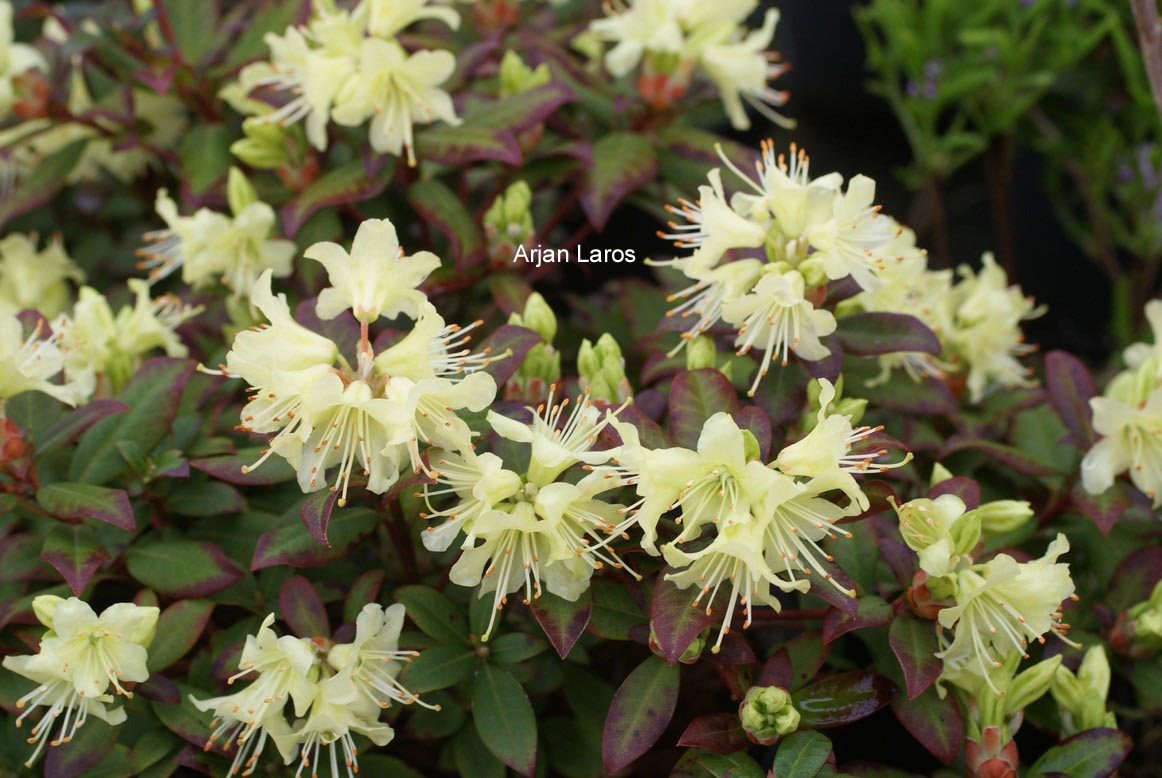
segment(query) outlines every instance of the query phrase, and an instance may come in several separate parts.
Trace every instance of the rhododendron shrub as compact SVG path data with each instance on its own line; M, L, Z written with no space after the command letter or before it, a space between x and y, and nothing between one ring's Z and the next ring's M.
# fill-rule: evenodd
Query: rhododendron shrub
M1149 775L1162 695L1162 309L1153 272L1120 274L1110 351L1102 361L1036 347L1028 328L1050 311L1023 289L1010 249L952 258L930 219L883 209L884 179L814 161L796 139L795 101L782 83L789 66L773 48L781 11L759 1L141 0L55 6L0 0L0 724L3 775L656 776ZM950 5L877 0L858 11L880 91L904 124L917 159L905 182L936 194L946 175L1005 133L1009 105L978 92L998 58L1014 105L1060 136L1044 92L1104 44L1132 66L1162 66L1145 33L1139 58L1125 18L1097 3L995 0L954 21ZM1157 262L1156 220L1101 225L1136 262ZM1094 188L1088 220L1133 197ZM1087 41L1069 50L1041 25L1058 23ZM1146 166L1157 148L1119 146ZM1135 74L1133 100L1152 99Z

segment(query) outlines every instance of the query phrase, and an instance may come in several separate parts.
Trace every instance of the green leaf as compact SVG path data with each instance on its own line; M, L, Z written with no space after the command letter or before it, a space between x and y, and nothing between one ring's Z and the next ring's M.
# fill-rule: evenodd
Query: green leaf
M562 659L566 658L589 624L593 607L590 593L587 589L573 602L548 592L543 592L541 597L532 600L530 606L534 616L556 651Z
M189 64L196 64L219 44L220 40L217 28L219 13L218 3L211 0L163 0L165 12L169 23L167 29L171 30L182 59Z
M439 125L416 133L416 156L446 165L461 166L474 162L490 160L514 166L520 165L522 158L519 147L512 132L462 124L458 126Z
M1098 728L1085 731L1067 739L1045 752L1030 769L1029 775L1033 777L1039 776L1062 775L1074 778L1107 778L1115 773L1130 752L1132 742L1129 736L1115 729Z
M766 774L758 764L744 752L732 754L719 754L706 750L694 748L686 751L670 773L670 778L763 778ZM774 773L778 778L782 778L782 773Z
M170 605L160 614L154 640L149 646L147 666L151 673L157 673L167 668L185 656L193 647L201 636L208 622L214 607L213 603L207 600L183 600Z
M943 460L955 453L968 450L982 452L1001 465L1021 474L1036 477L1054 475L1058 470L1052 463L1041 460L1020 449L990 440L959 437L955 437L948 440L937 455L938 459Z
M933 655L938 651L935 626L931 621L922 620L901 614L893 620L889 632L889 642L892 650L899 662L904 675L909 698L913 699L928 689L942 670L942 662Z
M330 637L331 629L325 607L314 586L309 580L299 575L292 575L283 582L278 595L279 615L295 635L303 638Z
M254 571L277 565L287 565L299 568L316 567L341 558L377 525L379 518L375 511L359 508L347 507L335 513L328 527L329 547L320 545L301 522L295 521L259 536L249 568Z
M862 356L871 356L902 352L920 352L938 356L943 351L938 337L917 318L903 313L868 312L848 315L837 319L836 334L846 353Z
M49 749L45 757L44 773L47 778L65 778L69 776L83 776L95 774L94 770L112 750L117 741L117 735L112 727L94 716L90 716L82 727L78 728L74 737L69 740Z
M202 471L230 484L245 486L257 486L278 484L294 480L296 476L294 469L284 458L273 456L266 460L260 468L243 473L242 467L253 465L261 457L264 447L253 447L239 450L235 453L193 460L189 463L192 468Z
M733 415L739 411L740 405L735 389L720 371L708 368L679 373L673 380L670 391L668 426L680 446L692 449L696 446L705 421L717 412L725 412Z
M370 168L357 158L319 177L281 210L281 215L285 232L289 236L294 236L306 222L310 216L323 207L363 201L378 196L390 181L394 172L394 161L386 158L379 158Z
M418 694L447 688L456 684L468 677L477 666L479 659L471 650L462 645L436 645L424 650L404 666L400 678L401 684L410 691Z
M648 619L632 598L624 582L610 579L594 579L590 589L593 605L588 629L595 635L610 640L628 640L631 629L638 625L647 623Z
M155 541L133 546L127 550L125 558L129 573L138 581L165 596L185 598L204 597L225 589L242 579L244 573L214 545L206 542L180 541Z
M466 725L453 739L453 756L457 773L464 778L505 778L507 770L485 746L474 727Z
M537 728L531 705L525 692L508 671L485 662L476 675L472 692L472 712L476 731L487 748L502 762L523 775L531 776L535 769L537 745Z
M862 671L854 671L826 678L794 693L792 698L794 706L801 714L801 728L823 728L839 726L865 718L890 702L896 693L895 685L888 679L875 673Z
M962 714L952 695L940 698L934 686L929 686L924 692L912 699L906 699L904 695L898 695L891 703L892 711L907 731L931 753L946 764L951 764L959 754L963 746L964 736L964 723Z
M202 195L224 179L233 160L229 147L233 139L230 128L224 124L195 124L183 135L178 147L178 151L182 169L182 179L195 195Z
M9 192L0 202L0 227L13 218L36 208L50 200L66 183L69 175L77 165L89 139L74 141L54 152L43 161L38 163L32 173L18 182L13 191Z
M57 525L48 532L41 555L44 560L58 571L76 596L81 596L94 573L109 557L100 544L94 531L86 525Z
M598 230L603 230L615 208L628 194L652 182L657 172L657 159L651 142L642 135L626 132L616 132L605 136L592 145L592 166L587 174L580 202L592 225Z
M418 216L424 219L442 233L448 239L456 268L466 268L484 259L484 238L475 220L460 198L441 182L435 179L429 179L412 185L408 192L408 199Z
M575 99L571 92L560 82L550 82L520 93L486 102L476 102L470 105L463 118L467 125L519 133L544 120L561 106Z
M602 740L602 761L608 772L613 773L623 769L649 750L662 734L672 717L678 696L680 674L678 666L669 664L651 655L629 675L617 690L605 721Z
M310 4L301 0L294 0L290 2L268 2L242 26L241 31L221 69L229 72L248 61L262 58L268 55L269 49L263 38L269 31L282 35L287 28L298 22L305 22L309 13ZM194 0L192 4L196 5L198 0Z
M724 592L713 602L703 602L704 607L694 607L691 602L697 590L680 589L665 577L667 573L673 572L672 568L667 567L660 573L654 586L651 604L651 625L653 637L662 656L671 664L675 664L693 641L707 626L721 618L722 608L734 606Z
M74 440L86 431L89 427L107 417L127 412L129 408L122 403L111 399L96 399L70 412L48 429L44 433L36 442L36 457L41 457Z
M511 633L500 636L489 643L491 660L501 665L510 665L522 663L540 654L548 648L548 644L543 640L532 635L520 633Z
M395 589L393 593L394 599L405 606L407 614L420 630L440 643L468 645L468 625L462 609L458 607L444 595L429 586L411 585Z
M369 570L359 576L349 588L344 604L344 621L354 621L365 606L376 602L378 594L386 575L384 570Z
M116 451L118 441L134 441L143 451L150 451L167 434L176 414L183 389L194 367L192 361L167 358L155 358L146 362L117 396L117 400L130 408L129 412L104 419L88 429L80 439L70 467L68 480L97 484L104 484L125 472L129 467Z
M832 745L829 739L820 733L808 730L794 732L786 737L779 746L773 766L773 773L781 778L813 778L822 768L832 750Z
M49 514L66 521L80 521L87 518L93 518L132 533L136 528L135 517L126 492L119 489L112 489L83 483L57 482L43 486L36 491L36 502Z

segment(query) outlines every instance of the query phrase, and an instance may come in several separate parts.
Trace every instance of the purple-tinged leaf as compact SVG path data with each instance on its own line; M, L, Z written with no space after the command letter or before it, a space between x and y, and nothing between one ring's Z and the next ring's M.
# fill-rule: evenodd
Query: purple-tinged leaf
M685 750L669 774L669 778L763 778L769 774L753 759L746 752L738 752L730 754L719 754L705 749L691 748Z
M507 670L490 663L482 663L476 675L472 689L472 715L477 733L488 750L502 762L522 775L533 776L536 767L537 735L536 719L525 691Z
M521 277L515 273L493 273L487 278L492 298L505 316L509 316L514 313L522 314L526 304L533 291L530 285Z
M285 580L280 588L278 596L279 615L295 635L305 638L328 637L332 634L325 607L311 582L299 575L294 575Z
M942 670L942 662L934 655L939 649L936 638L935 624L930 621L918 619L905 615L899 615L892 622L889 632L889 643L900 664L905 680L909 699L914 699L930 687Z
M673 570L665 568L654 585L651 606L651 625L658 652L669 664L674 664L699 634L708 626L722 617L723 609L735 607L729 597L719 595L713 604L703 601L700 606L692 606L693 595L690 589L680 589L664 576Z
M437 179L428 179L412 185L408 191L408 199L418 216L437 229L448 239L454 264L457 269L468 268L482 261L485 255L485 241L479 226L460 198L449 188Z
M905 729L931 753L945 764L951 764L960 752L964 739L964 723L962 714L952 695L948 695L942 701L934 687L930 687L916 698L908 699L903 695L896 696L891 703L892 710Z
M282 208L280 214L285 232L288 237L293 237L316 211L324 207L364 201L379 195L391 179L394 172L394 162L386 157L377 157L369 168L361 158L353 160L319 177Z
M294 320L304 327L333 341L345 358L355 360L357 345L361 336L361 326L349 309L328 320L321 320L316 313L317 296L300 301L294 310Z
M561 659L565 659L588 626L592 613L592 601L588 589L575 601L570 601L548 592L542 593L541 597L531 600L530 606L534 616Z
M901 587L910 585L918 566L916 554L905 544L893 537L880 535L877 539L877 545L881 558L888 564Z
M816 565L811 568L811 585L810 594L819 598L849 617L856 617L858 610L858 591L854 582L839 563L825 558L819 558Z
M678 666L669 664L652 655L634 669L617 690L606 717L602 739L602 762L608 773L616 773L630 764L649 750L665 730L673 714L678 694L680 673Z
M679 738L677 745L683 747L694 747L701 748L721 754L731 754L746 749L749 743L743 730L737 712L724 712L700 716L693 719Z
M868 509L854 516L845 518L841 523L847 523L851 521L857 521L869 516L885 513L893 510L891 500L899 504L900 501L895 491L889 483L878 479L861 480L860 485L861 490L868 499Z
M39 506L54 517L70 522L79 522L87 518L93 518L132 533L136 528L135 517L127 494L124 490L107 488L83 483L57 482L43 486L37 490L36 499Z
M860 392L873 406L913 414L927 414L947 416L956 414L959 406L956 398L944 382L933 379L917 382L901 372L897 372L887 383L860 387Z
M158 357L146 361L118 394L117 399L129 408L127 412L106 418L92 425L81 437L69 470L68 481L104 484L122 474L130 467L117 452L117 443L132 440L141 451L149 452L167 434L176 415L185 385L194 368L192 360Z
M506 97L486 102L477 102L470 105L464 115L465 123L473 126L519 133L532 127L552 114L561 106L576 99L572 92L561 82L550 82L530 90Z
M704 651L701 657L714 664L725 667L741 665L758 665L758 658L745 637L738 632L733 631L724 635L723 639L720 645L720 649L717 653Z
M337 504L340 492L327 489L321 489L307 495L300 509L300 517L304 526L317 543L327 548L332 547L328 538L328 529L332 514Z
M770 458L773 432L770 417L764 410L756 406L749 405L742 408L738 413L734 414L734 419L740 428L750 431L754 436L759 445L760 453L760 459L766 463Z
M146 699L172 705L180 705L182 697L179 687L169 678L160 674L151 674L148 680L137 685L134 689L135 694L139 694Z
M505 324L495 330L476 347L477 351L489 350L490 360L485 369L495 380L499 387L503 387L519 368L522 362L532 348L543 341L540 335L531 329L515 325Z
M99 543L96 535L90 527L79 525L57 525L50 530L45 540L41 555L44 560L58 571L76 596L81 596L95 572L109 557Z
M123 403L112 399L96 399L67 414L44 432L36 446L36 455L40 457L74 441L95 423L111 416L127 412L130 408Z
M74 736L48 749L44 765L44 778L81 778L91 773L110 753L117 744L117 737L114 729L94 715L85 719L86 726L78 727Z
M44 543L43 536L30 532L11 535L0 540L0 582L42 579L47 572L42 562L41 553ZM0 508L0 513L5 512Z
M692 449L696 446L706 420L716 413L725 412L732 415L739 412L740 404L735 389L720 371L710 368L679 373L671 384L669 400L669 428L679 445Z
M1103 534L1108 534L1110 530L1126 511L1133 507L1133 501L1125 484L1116 481L1112 486L1100 495L1091 495L1080 483L1074 486L1070 494L1073 505L1094 522Z
M130 574L139 582L154 589L161 595L177 598L190 598L205 597L227 588L242 579L244 573L216 546L210 542L179 541L161 541L132 546L126 551L125 560Z
M270 456L260 467L243 473L243 466L248 468L258 461L262 454L263 448L254 447L239 450L234 453L189 461L190 466L228 483L243 486L263 486L287 482L295 479L295 470L282 457Z
M461 167L477 161L495 161L516 167L522 163L522 155L515 136L511 131L462 124L457 126L442 125L416 133L416 153L419 157L446 165Z
M772 655L765 665L761 675L763 685L776 685L791 691L801 688L816 675L825 662L830 652L830 647L823 642L821 633L817 631L802 634L789 641ZM785 655L785 660L778 655ZM768 677L772 682L767 683Z
M1118 566L1112 580L1111 590L1104 599L1106 604L1117 611L1124 610L1137 603L1148 599L1157 582L1162 579L1162 547L1154 545L1135 550L1125 557Z
M829 281L827 285L824 306L830 309L836 304L860 294L863 290L852 276L848 275L841 279Z
M873 356L896 353L922 353L938 356L942 350L939 338L917 318L903 313L867 312L838 317L836 334L846 353L861 356Z
M1044 753L1030 769L1029 775L1037 777L1063 775L1090 778L1108 778L1116 773L1119 767L1128 756L1133 745L1131 738L1125 733L1115 729L1095 728L1080 733L1064 740Z
M889 703L896 694L896 687L890 680L873 672L853 671L826 678L792 694L793 705L801 714L801 728L826 728L844 725L865 718Z
M214 607L213 603L207 600L179 600L166 608L159 616L155 638L149 647L148 660L148 668L153 677L160 677L160 673L184 657L196 644L208 623Z
M754 399L757 405L767 412L774 429L781 429L793 420L797 419L803 408L807 393L807 388L811 378L799 362L790 362L787 366L771 371L760 384Z
M823 641L829 644L842 635L853 630L885 626L892 620L893 609L885 600L875 595L868 595L857 599L857 612L854 616L836 609L828 609L823 624Z
M969 438L957 436L946 442L936 458L942 460L960 451L980 451L1004 466L1024 475L1035 477L1055 475L1057 471L1052 463L1043 461L1017 448L990 440Z
M757 683L760 686L775 686L785 689L790 689L794 680L794 672L790 654L786 648L779 648L763 664Z
M965 504L967 510L974 510L980 506L981 493L979 484L974 480L966 477L956 476L940 482L931 487L927 493L927 498L934 499L945 494L951 494L960 498Z
M628 424L637 430L640 444L649 449L667 448L675 446L675 440L658 423L642 412L635 397L635 402L621 410L617 417L619 421ZM608 426L602 433L608 432L611 440L616 439L618 444L622 443L619 434Z
M378 595L386 575L386 571L377 569L364 572L354 581L348 589L344 604L344 621L353 622L366 605L377 602Z
M811 361L799 359L805 371L812 377L816 379L825 378L833 383L837 381L841 372L845 353L842 345L834 335L824 339L823 345L829 348L830 353L822 359Z
M1088 401L1099 394L1095 380L1084 364L1074 356L1065 351L1050 351L1045 357L1046 375L1046 391L1052 406L1070 433L1072 441L1081 449L1089 449L1098 439L1092 427L1092 410Z
M0 203L0 226L7 224L12 218L28 212L47 202L65 185L69 175L77 165L88 143L88 138L74 141L55 151L34 167L30 175L20 178Z
M601 138L593 144L592 163L585 180L581 197L581 204L592 225L599 231L604 229L610 216L619 203L631 192L647 185L654 180L657 170L657 159L651 142L642 135L626 132L615 132Z
M303 523L293 523L262 535L258 539L249 568L254 571L277 565L286 565L299 568L316 567L341 558L377 525L378 517L374 512L360 508L348 507L337 511L328 526L330 546L323 546L312 535Z

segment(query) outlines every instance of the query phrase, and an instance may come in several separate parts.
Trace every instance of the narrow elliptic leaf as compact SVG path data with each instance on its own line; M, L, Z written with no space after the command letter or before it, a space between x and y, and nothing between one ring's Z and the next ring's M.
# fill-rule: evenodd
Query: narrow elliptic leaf
M489 663L483 663L477 673L472 687L472 712L476 731L489 751L505 764L522 775L532 776L535 770L537 746L537 727L532 707L524 690L508 671Z
M901 371L897 371L887 382L873 386L861 386L859 390L861 396L869 400L872 406L916 414L951 415L958 411L958 402L947 385L942 381L931 379L918 382L914 381Z
M1112 579L1112 585L1102 601L1116 612L1148 599L1157 582L1162 579L1162 547L1152 545L1132 551L1118 565Z
M896 693L895 685L888 679L873 672L853 671L826 678L794 693L793 698L794 705L801 714L801 726L807 728L825 728L838 726L865 718L890 702Z
M1046 379L1046 390L1051 404L1070 434L1072 441L1081 448L1088 449L1096 442L1097 438L1092 426L1092 410L1088 401L1099 394L1095 380L1084 364L1076 357L1064 351L1050 351L1045 357Z
M899 662L904 675L909 699L914 699L932 685L942 668L942 662L934 656L938 649L934 622L901 615L893 619L889 632L889 642L892 650Z
M522 633L509 633L500 636L490 641L490 660L502 665L514 665L527 661L548 649L548 642L536 636Z
M562 659L566 658L587 627L593 612L591 594L586 589L576 601L570 601L548 592L543 592L541 597L531 600L530 606L534 616L553 647Z
M964 724L963 717L951 694L941 700L934 686L930 686L920 695L912 699L906 699L904 695L895 696L891 704L892 710L905 729L932 754L946 764L951 764L962 748L964 737Z
M84 483L56 482L41 487L36 494L36 502L49 514L66 521L80 521L87 518L93 518L132 533L136 528L135 519L128 495L124 490L107 488Z
M602 760L607 772L614 773L626 767L651 748L666 728L673 714L678 695L680 672L678 666L669 664L652 655L633 670L618 689L606 717L602 739Z
M458 774L464 778L506 778L508 769L489 751L481 740L474 726L463 726L453 738L452 744L455 767Z
M495 379L498 386L502 387L517 370L529 351L543 340L539 334L528 328L506 324L498 328L476 346L476 350L488 349L491 359L485 369Z
M344 602L344 621L354 621L365 606L377 601L378 594L386 575L385 570L368 570L357 578L348 589L347 595Z
M443 594L428 586L410 585L394 589L393 598L405 606L408 617L426 634L441 643L468 645L468 625L463 609L457 606Z
M1015 447L989 440L960 437L954 437L946 442L937 456L942 460L954 453L967 450L981 451L1004 466L1024 475L1035 477L1054 475L1056 470L1052 463L1043 461Z
M826 762L832 751L832 744L826 736L812 730L800 730L790 734L779 744L773 767L773 774L781 778L814 778Z
M691 748L686 751L669 774L669 778L763 778L768 775L747 753L719 754L705 749Z
M973 510L980 506L980 486L975 480L964 477L956 476L940 482L931 487L926 496L932 500L944 494L952 494L960 498L965 504L967 510Z
M339 492L323 488L307 495L300 509L300 517L303 524L316 542L325 547L330 548L331 544L328 538L328 529L332 514L337 504Z
M743 729L737 712L725 712L700 716L693 719L683 732L678 741L679 746L701 748L721 754L734 753L746 749L749 742Z
M704 422L717 412L725 412L732 415L739 412L740 404L735 389L720 371L707 368L677 374L671 385L669 400L669 428L679 445L692 449L696 447Z
M287 565L299 568L316 567L343 557L353 546L374 529L379 519L376 513L368 509L348 507L336 511L329 525L330 546L320 545L303 524L296 522L264 534L258 539L250 565L250 570L255 571L276 565Z
M123 403L112 399L96 399L68 413L44 432L40 440L36 441L36 455L40 457L74 441L95 423L111 416L127 412L130 408Z
M697 590L681 589L664 577L673 570L667 567L658 577L654 587L651 605L651 625L654 639L661 654L670 664L674 664L699 634L712 623L720 620L725 609L735 604L722 592L713 604L703 601L700 606L693 606L692 601Z
M404 666L400 678L401 684L410 691L419 694L447 688L456 684L468 677L480 661L473 651L463 645L435 645L424 650Z
M830 643L840 636L852 630L885 626L891 621L893 610L890 604L877 595L867 595L857 599L857 611L855 615L836 609L829 609L825 617L823 627L823 639L825 643Z
M1068 738L1044 753L1030 769L1029 776L1063 775L1072 778L1107 778L1115 774L1118 768L1129 754L1133 744L1128 734L1115 729L1098 728L1088 730Z
M185 656L195 645L205 629L214 607L213 603L207 600L181 600L171 605L161 612L153 642L149 646L147 667L151 673L157 673L167 668Z
M903 313L866 312L843 316L837 319L836 334L846 353L861 356L872 356L903 352L918 352L938 356L942 350L939 338L917 318Z
M507 165L517 166L521 164L522 157L519 145L513 133L506 129L493 129L464 124L457 126L442 125L416 133L416 153L418 157L447 165L462 166L472 162L488 160L501 162Z
M1092 495L1080 484L1075 485L1070 493L1073 505L1096 524L1103 534L1107 534L1126 511L1133 507L1133 501L1125 484L1117 481L1102 494Z
M353 160L319 177L281 209L281 218L287 235L292 238L312 215L323 207L363 201L378 195L391 179L394 169L394 162L384 157L376 160L370 168L360 159Z
M260 447L252 447L239 450L235 453L204 458L190 461L190 466L228 483L243 486L258 486L276 484L295 480L295 472L292 466L280 457L271 456L258 468L244 472L242 468L251 466L259 460L264 449Z
M610 216L619 203L631 192L652 182L657 172L657 159L651 143L644 136L627 132L614 132L594 142L592 152L592 166L587 174L581 198L581 204L591 223L599 231L603 230Z
M80 597L96 570L110 557L100 545L94 530L84 525L62 525L55 526L48 532L41 555L44 560L59 572L74 594Z
M325 607L313 584L303 576L295 575L285 580L280 588L278 597L279 615L296 636L308 638L321 637L330 637L331 629Z
M159 357L146 361L115 399L130 408L128 412L103 419L89 428L81 437L70 468L68 480L97 484L104 484L125 472L129 466L117 452L117 442L132 441L143 451L148 452L166 435L177 412L182 392L194 366L193 361Z
M464 118L467 124L498 130L508 130L517 134L544 120L562 105L576 99L570 90L561 82L550 82L517 94L487 102L473 103L466 112Z
M125 559L129 573L139 582L152 588L161 595L179 598L205 597L227 588L241 579L244 574L221 550L211 543L178 540L141 543L127 549Z
M484 259L485 244L483 235L475 220L460 198L442 182L434 178L415 183L408 189L408 199L418 216L440 231L449 241L452 259L456 268L468 268Z

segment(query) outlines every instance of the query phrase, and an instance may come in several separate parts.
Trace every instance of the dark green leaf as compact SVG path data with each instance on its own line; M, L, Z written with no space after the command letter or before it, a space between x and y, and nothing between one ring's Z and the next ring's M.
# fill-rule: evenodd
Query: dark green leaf
M359 576L349 588L344 604L344 621L354 621L365 606L377 601L379 591L385 578L385 570L369 570Z
M329 621L325 608L314 586L304 576L294 575L285 580L280 588L278 597L279 615L296 636L306 638L329 637L331 633Z
M1045 752L1030 769L1029 776L1063 775L1072 778L1107 778L1115 774L1118 768L1129 754L1132 744L1130 737L1124 733L1114 729L1099 728L1085 731L1067 739Z
M96 399L67 414L47 430L36 443L36 455L41 457L73 441L94 424L107 417L126 412L130 409L123 403L110 399Z
M614 209L629 193L652 182L657 172L657 160L651 142L641 135L625 132L616 132L605 136L594 143L592 151L592 166L587 175L580 202L590 221L597 230L603 230Z
M832 745L829 739L820 733L808 730L794 732L786 737L779 746L773 767L774 774L780 778L813 778L821 770L832 750Z
M441 643L468 645L468 625L462 609L458 607L444 595L428 586L411 585L395 589L393 593L395 600L405 606L409 618L426 634Z
M445 185L436 179L430 179L413 184L408 192L408 199L418 216L424 219L438 230L448 239L456 268L464 268L472 266L484 258L484 238L477 223L460 198Z
M197 642L204 630L215 605L207 600L182 600L169 606L160 614L155 637L149 647L148 658L148 668L151 673L157 673L167 668L185 656Z
M913 699L929 688L941 671L943 663L933 655L938 651L935 628L933 622L900 615L893 620L889 632L889 642L892 650L899 662L904 675L909 698Z
M702 749L688 749L670 773L670 778L763 778L766 774L758 764L747 753L718 754Z
M512 665L524 662L538 655L548 648L548 644L543 640L532 635L520 633L509 633L492 640L489 644L491 660L502 665Z
M509 672L489 663L483 663L477 673L472 690L472 712L477 733L487 748L502 762L523 775L531 776L535 769L537 745L537 728L531 705L525 692Z
M463 646L447 644L434 646L424 650L404 666L400 679L401 684L410 691L418 694L447 688L456 684L468 677L477 666L479 659L471 650Z
M258 539L250 565L252 571L278 565L287 565L300 568L316 567L341 558L362 538L374 530L379 518L374 512L366 509L347 507L337 512L329 527L330 547L324 547L317 542L300 522L289 523L285 526L264 534Z
M382 192L394 173L394 162L380 157L369 170L362 160L356 159L328 172L313 182L280 211L286 235L293 237L306 222L310 216L323 207L363 201L377 196Z
M951 764L963 748L964 732L963 717L958 706L950 694L941 700L934 686L929 686L924 692L912 699L906 699L904 695L898 695L891 701L892 710L903 726L931 753L946 764Z
M1035 477L1054 475L1057 471L1052 463L1043 461L1022 450L990 440L956 437L947 441L937 457L942 460L955 453L966 450L979 451L987 455L1002 465L1022 474Z
M681 446L692 449L696 446L705 421L717 412L725 412L733 415L739 411L740 405L735 389L720 371L708 368L680 373L674 379L671 385L669 400L669 430Z
M823 627L823 640L828 643L852 630L886 626L892 620L893 610L890 604L877 595L868 595L859 598L856 603L857 610L855 615L838 609L830 609L825 617Z
M160 541L143 543L127 549L125 560L130 574L139 582L166 596L187 598L208 596L224 589L239 581L244 573L215 546L209 543L186 541Z
M37 503L48 513L63 520L78 521L88 518L96 519L132 533L136 530L135 517L126 492L119 489L111 489L84 483L57 482L40 487L36 495Z
M15 217L42 205L55 195L66 183L69 175L77 165L88 143L88 138L72 142L49 155L44 161L38 163L32 173L18 181L12 192L8 192L0 204L0 227Z
M232 138L231 130L226 124L195 124L183 135L178 147L178 151L182 167L182 180L195 195L203 195L225 178L233 159L229 149Z
M93 530L84 525L62 525L54 527L49 531L41 554L43 559L58 571L76 596L81 596L89 581L102 563L108 559L108 555L100 545L97 537Z
M416 153L418 157L447 165L461 166L480 161L495 161L514 166L521 164L522 156L514 134L509 131L462 124L458 126L442 125L420 131L416 135Z
M652 655L629 674L616 693L606 718L602 740L602 762L610 773L619 772L649 750L665 730L673 714L678 694L680 673L677 666L669 664Z
M253 465L260 457L265 448L259 447L239 449L236 453L192 460L189 463L192 468L200 470L228 483L244 486L270 485L294 480L296 476L294 468L285 459L275 456L270 457L258 468L244 473L242 467Z
M793 704L801 715L801 726L805 728L825 728L843 725L865 718L890 702L896 693L895 685L888 679L871 672L853 671L826 678L794 693Z
M938 356L942 350L938 337L917 318L903 313L867 312L843 316L837 319L836 334L846 353L861 356L871 356L903 352L919 352Z
M548 592L543 592L541 597L532 600L530 606L535 618L554 648L562 659L566 658L589 624L593 608L590 592L586 590L574 601L570 601Z

